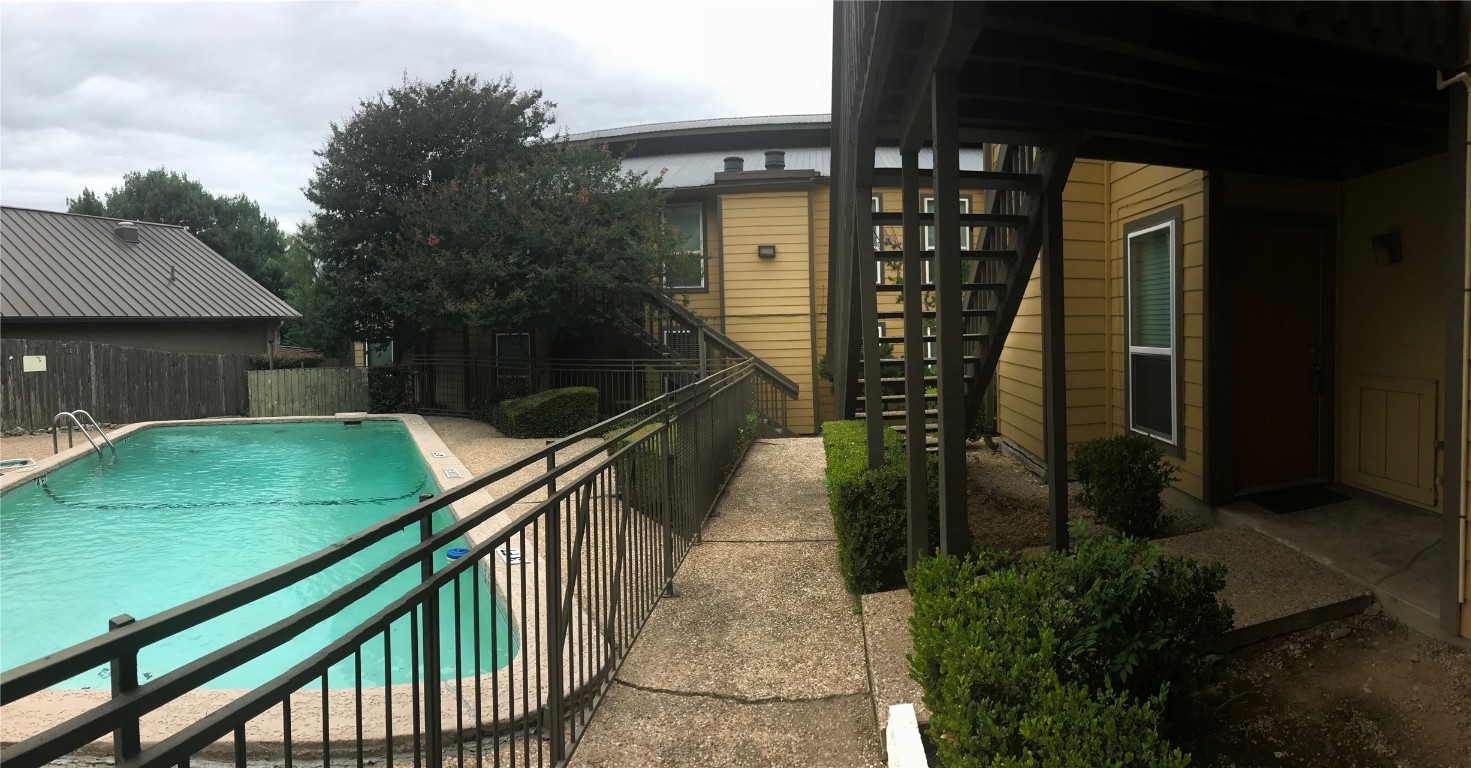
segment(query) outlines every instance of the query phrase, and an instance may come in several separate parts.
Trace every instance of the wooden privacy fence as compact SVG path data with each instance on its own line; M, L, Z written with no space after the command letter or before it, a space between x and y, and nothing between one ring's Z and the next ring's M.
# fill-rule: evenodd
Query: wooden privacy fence
M122 423L245 415L248 406L245 373L250 367L247 355L181 353L86 342L0 338L0 428L33 430L49 427L57 412L87 409L99 422ZM32 370L26 371L29 356Z
M367 368L309 368L302 369L255 370L248 373L250 414L257 417L330 415L340 412L367 411L369 405Z

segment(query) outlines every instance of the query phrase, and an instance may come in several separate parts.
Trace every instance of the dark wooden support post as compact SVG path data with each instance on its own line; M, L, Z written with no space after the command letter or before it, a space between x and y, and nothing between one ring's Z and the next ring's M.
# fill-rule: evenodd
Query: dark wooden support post
M1471 310L1471 284L1468 280L1467 233L1468 204L1471 200L1467 174L1468 154L1468 92L1465 85L1454 83L1447 87L1449 98L1449 134L1446 158L1447 188L1447 225L1445 281L1446 340L1445 361L1445 420L1442 477L1443 489L1442 540L1450 544L1442 547L1442 562L1440 566L1440 625L1449 635L1458 636L1467 624L1462 619L1464 588L1462 564L1467 556L1466 525L1471 525L1461 516L1465 507L1466 479L1463 475L1466 444L1464 410L1467 406L1466 354L1467 312ZM1458 38L1462 62L1471 55L1471 32L1463 29Z
M923 359L922 274L918 155L918 150L906 150L901 153L902 169L901 193L903 250L903 303L906 308L903 327L905 370L905 400L907 497L907 564L912 567L928 550L928 484L926 474L925 416L926 402L924 381L925 365Z
M868 451L868 467L875 470L882 465L884 454L884 430L880 356L877 323L877 293L875 289L878 267L871 236L864 236L872 231L871 207L868 202L872 195L871 188L864 186L856 190L854 217L856 221L852 243L852 252L856 262L856 277L860 308L863 346L864 405Z
M1044 425L1051 540L1054 551L1069 547L1068 524L1068 464L1065 327L1065 292L1063 242L1062 189L1069 166L1053 167L1063 178L1047 186L1041 212L1043 217L1042 277Z
M937 339L940 551L944 554L964 554L969 546L965 444L967 433L964 378L959 203L959 152L956 73L936 71L931 80L933 141L932 146L935 205L935 251L932 272L935 283L936 305L935 332ZM909 439L923 439L923 432ZM919 354L922 349L907 354Z

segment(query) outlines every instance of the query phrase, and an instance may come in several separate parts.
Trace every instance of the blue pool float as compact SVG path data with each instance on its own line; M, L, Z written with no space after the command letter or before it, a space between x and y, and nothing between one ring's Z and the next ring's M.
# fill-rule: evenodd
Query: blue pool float
M462 547L454 547L448 549L446 552L447 559L451 561L456 560L468 554L470 549Z

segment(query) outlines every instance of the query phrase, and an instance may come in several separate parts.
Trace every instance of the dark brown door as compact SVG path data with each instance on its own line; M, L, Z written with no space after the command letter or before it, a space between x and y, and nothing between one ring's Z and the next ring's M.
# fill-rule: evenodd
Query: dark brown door
M1234 473L1236 491L1325 479L1323 434L1325 391L1332 377L1324 369L1324 266L1328 234L1320 227L1240 222L1232 230L1232 361Z

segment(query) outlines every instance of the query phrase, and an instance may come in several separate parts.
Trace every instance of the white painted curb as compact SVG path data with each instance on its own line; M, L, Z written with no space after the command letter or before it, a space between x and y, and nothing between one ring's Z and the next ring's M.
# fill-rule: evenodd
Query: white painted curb
M915 710L913 704L898 704L889 706L888 724L886 730L886 743L889 768L928 768Z

